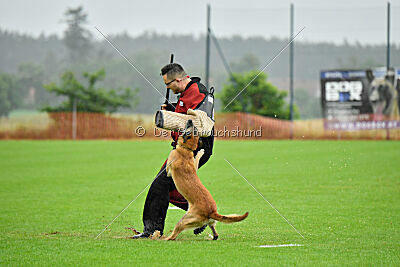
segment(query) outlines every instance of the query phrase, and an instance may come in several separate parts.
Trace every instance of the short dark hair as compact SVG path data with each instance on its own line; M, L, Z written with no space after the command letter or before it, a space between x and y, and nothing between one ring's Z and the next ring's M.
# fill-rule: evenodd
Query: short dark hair
M161 74L163 77L166 73L168 78L173 79L179 76L183 77L183 76L187 75L183 68L180 64L175 63L171 63L166 65L161 69Z

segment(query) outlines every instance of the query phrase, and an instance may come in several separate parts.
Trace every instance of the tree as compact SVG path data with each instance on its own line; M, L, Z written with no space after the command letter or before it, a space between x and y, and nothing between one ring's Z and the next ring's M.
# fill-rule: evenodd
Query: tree
M103 80L105 76L105 72L103 68L98 71L93 73L84 72L83 76L88 80L88 86L86 87L79 82L71 71L67 71L61 76L61 85L56 85L54 82L43 86L49 91L62 96L66 96L67 100L57 107L49 107L49 106L42 108L42 111L51 112L72 111L74 100L76 101L76 107L78 112L111 113L116 112L119 107L133 107L135 104L134 100L137 90L133 92L129 88L105 90L104 88L95 88L96 82Z
M44 101L48 98L47 93L43 87L44 78L44 74L42 66L31 63L24 63L19 65L18 70L18 81L19 87L23 95L24 99L23 108L33 108L37 107L38 102Z
M0 117L3 116L8 117L10 111L16 108L21 104L22 100L22 99L19 88L17 78L13 75L5 73L0 73Z
M294 93L294 101L298 107L300 116L303 119L308 119L321 118L322 116L321 100L320 97L315 96L311 94L308 90L301 88L295 88Z
M243 72L250 71L259 67L260 66L260 62L258 58L258 57L251 53L246 53L248 54L244 54L239 61L235 61L231 62L231 67L233 72Z
M91 39L92 35L90 31L85 28L84 25L87 24L87 14L83 13L83 8L84 7L80 6L76 8L69 8L64 14L66 18L65 21L68 26L64 33L64 42L68 50L70 60L72 64L76 64L84 62L88 55L90 51L91 47Z
M279 91L277 88L267 81L267 75L263 72L259 74L259 71L255 70L241 74L234 72L228 84L224 85L222 92L217 96L220 98L223 105L223 112L248 112L260 115L283 119L289 119L290 113L289 107L285 102L285 98L288 94L284 91ZM298 117L298 113L296 109L295 110L294 118ZM241 90L246 87L246 89L238 95Z

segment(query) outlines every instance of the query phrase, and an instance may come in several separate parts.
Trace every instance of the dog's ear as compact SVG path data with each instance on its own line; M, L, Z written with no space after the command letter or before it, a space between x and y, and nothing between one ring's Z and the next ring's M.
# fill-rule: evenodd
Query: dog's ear
M190 133L188 136L187 131L183 136L183 143L186 143L187 140L191 138Z

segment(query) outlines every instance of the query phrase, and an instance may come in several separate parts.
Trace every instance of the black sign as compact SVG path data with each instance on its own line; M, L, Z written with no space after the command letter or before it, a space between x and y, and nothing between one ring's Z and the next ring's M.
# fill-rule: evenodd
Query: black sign
M370 129L391 128L400 128L399 112L400 98L400 83L398 78L400 75L400 69L394 70L377 69L373 70L343 70L321 71L321 98L325 129L332 130L355 130Z

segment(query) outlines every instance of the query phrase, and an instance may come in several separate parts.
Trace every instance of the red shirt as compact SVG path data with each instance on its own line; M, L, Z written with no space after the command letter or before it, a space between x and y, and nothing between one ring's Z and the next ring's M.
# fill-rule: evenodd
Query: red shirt
M181 93L176 106L175 111L179 113L186 114L188 109L195 109L202 101L206 95L206 94L200 92L198 84L199 81L200 83L200 79L196 77L193 77L186 87L184 91ZM174 131L170 133L175 142L176 141L179 135L179 133Z

